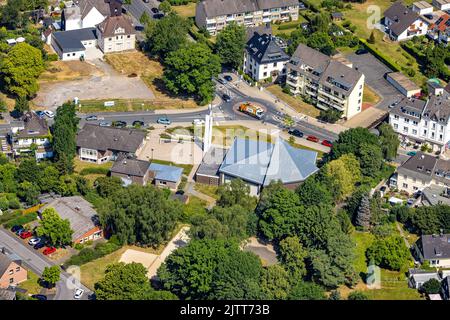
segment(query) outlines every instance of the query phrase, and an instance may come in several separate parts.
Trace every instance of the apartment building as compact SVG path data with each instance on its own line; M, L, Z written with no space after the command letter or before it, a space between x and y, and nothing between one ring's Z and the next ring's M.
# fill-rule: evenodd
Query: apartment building
M395 131L400 134L401 138L404 142L411 142L420 144L425 143L429 144L433 149L433 151L443 151L450 139L450 127L449 123L450 115L450 94L445 92L441 95L431 95L427 101L420 100L412 98L405 98L398 103L395 107L390 110L389 115L389 122Z
M290 60L286 65L287 72L286 83L289 87L292 93L310 98L319 109L325 110L332 108L342 112L342 116L348 119L361 112L365 77L362 73L311 48L301 43L297 48Z
M249 27L260 25L268 22L298 20L299 4L298 0L203 0L197 3L195 20L198 27L205 27L211 35L215 35L232 22Z
M255 32L252 38L247 43L244 55L243 71L256 81L260 81L271 77L274 81L280 76L285 76L286 72L285 66L290 58L282 48L281 40L270 34L260 34Z

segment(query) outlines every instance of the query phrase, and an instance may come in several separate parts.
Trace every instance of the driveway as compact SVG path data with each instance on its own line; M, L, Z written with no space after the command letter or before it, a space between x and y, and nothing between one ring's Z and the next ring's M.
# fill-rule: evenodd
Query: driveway
M375 107L382 110L387 111L390 104L404 97L403 95L384 78L384 74L393 71L375 57L369 53L359 55L352 53L345 57L353 63L353 68L358 70L365 75L365 82L380 95L382 99L380 101Z
M77 96L80 100L133 99L139 99L148 100L156 98L153 93L139 77L130 78L117 72L108 64L102 60L97 59L90 62L99 68L105 74L102 76L93 76L81 80L67 81L51 83L46 83L42 84L37 96L33 102L38 106L44 107L51 110L55 110L60 105L69 100L73 100Z
M41 275L45 267L49 267L55 264L42 255L41 255L22 242L10 232L0 227L0 248L5 247L10 251L18 255L22 260L26 268L39 275ZM74 300L73 295L75 290L75 286L72 282L69 274L62 272L61 275L61 280L56 284L57 292L54 300ZM80 286L85 292L81 300L85 300L93 293L84 286Z

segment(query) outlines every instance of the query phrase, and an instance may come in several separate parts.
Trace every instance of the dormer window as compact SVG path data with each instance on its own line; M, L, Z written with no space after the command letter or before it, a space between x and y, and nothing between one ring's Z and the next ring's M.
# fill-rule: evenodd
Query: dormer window
M424 167L423 166L419 166L418 165L417 170L422 171L423 171Z

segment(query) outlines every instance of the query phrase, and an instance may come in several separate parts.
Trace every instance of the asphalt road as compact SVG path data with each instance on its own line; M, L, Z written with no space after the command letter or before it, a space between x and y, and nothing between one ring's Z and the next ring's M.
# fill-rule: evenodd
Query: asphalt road
M144 12L148 12L147 13L151 19L152 18L154 14L151 10L154 7L158 8L160 3L156 0L149 0L149 3L146 3L142 0L132 0L130 5L124 5L124 6L129 14L130 13L138 22L140 18Z
M18 255L22 260L25 266L30 269L36 274L41 275L45 267L49 267L55 264L44 256L37 252L29 246L25 245L19 238L7 230L0 228L0 247L5 247L10 251ZM70 275L64 272L61 272L61 280L56 285L57 293L53 300L75 300L73 297L75 291L74 287L67 284L70 282L69 277ZM92 295L92 293L89 289L82 285L80 287L85 291L81 299L82 300L88 300L88 296Z

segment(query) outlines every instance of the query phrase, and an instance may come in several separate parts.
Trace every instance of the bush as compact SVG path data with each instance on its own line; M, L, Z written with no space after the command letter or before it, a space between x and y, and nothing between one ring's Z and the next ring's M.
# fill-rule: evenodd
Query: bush
M411 215L410 210L407 206L395 206L391 209L390 214L395 216L398 222L403 223L403 224L407 222Z
M352 291L348 296L348 300L369 300L369 297L364 293L360 291Z
M423 284L420 291L425 293L428 294L436 294L440 292L441 287L441 283L436 279L430 279Z
M55 54L47 54L47 61L56 61L58 60L58 56L55 52Z
M102 174L107 175L109 171L109 169L108 168L100 167L89 167L81 170L79 174L82 176L88 175L91 174Z
M24 215L20 215L20 216L16 218L11 220L4 224L5 227L9 229L15 225L24 225L33 221L37 219L37 213L33 212L35 213L31 213Z
M90 248L83 248L78 254L73 256L63 264L67 267L72 265L76 265L80 266L84 264L109 254L119 249L121 246L116 239L112 237L110 241L104 243L100 243L96 245L94 249Z
M290 95L291 93L290 87L287 85L285 85L282 90L282 92L283 92Z

